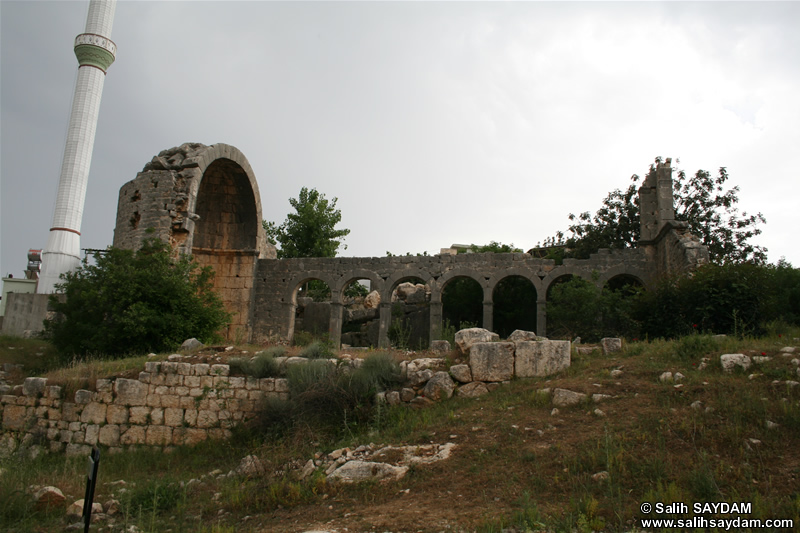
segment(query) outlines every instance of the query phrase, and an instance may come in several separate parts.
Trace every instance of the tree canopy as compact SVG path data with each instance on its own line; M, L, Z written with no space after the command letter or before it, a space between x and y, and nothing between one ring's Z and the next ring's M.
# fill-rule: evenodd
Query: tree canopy
M188 256L172 257L168 245L157 239L147 239L138 251L114 248L94 254L94 265L85 260L78 269L62 275L63 282L56 286L66 298L50 298L56 317L47 321L45 331L60 352L67 355L76 354L98 357L111 357L133 353L174 350L185 339L195 337L207 342L214 340L218 332L230 319L213 287L213 270L209 267L201 268Z
M285 221L280 225L270 221L261 221L271 243L280 245L278 252L278 258L311 257L334 257L346 236L350 233L350 229L335 229L341 220L341 211L336 209L337 197L329 201L321 192L303 187L298 197L288 199L296 213L289 213Z
M687 222L691 233L697 236L708 247L711 261L718 264L748 261L762 264L766 262L766 248L751 243L749 239L760 234L762 230L757 226L767 222L762 214L749 215L737 209L739 187L735 186L726 190L724 186L729 179L726 167L721 167L716 176L704 170L698 170L693 176L689 176L681 169L673 180L673 194L676 220ZM579 215L569 214L571 224L567 230L572 234L565 239L562 231L545 241L545 246L561 245L565 247L564 257L586 258L601 248L626 248L634 246L640 235L640 210L638 192L640 177L633 174L631 184L624 190L616 189L607 195L601 208L592 216L588 211ZM654 171L656 165L662 161L657 157L650 170Z

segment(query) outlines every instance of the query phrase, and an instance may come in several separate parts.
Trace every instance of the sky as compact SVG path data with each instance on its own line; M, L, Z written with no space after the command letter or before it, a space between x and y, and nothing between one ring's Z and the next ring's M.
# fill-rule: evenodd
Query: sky
M351 230L343 257L435 252L453 243L484 244L494 240L527 249L569 226L568 214L597 210L610 190L627 187L633 174L644 175L656 156L673 158L686 173L727 167L730 186L738 185L741 211L763 214L768 219L755 243L767 247L770 262L783 258L800 267L797 152L800 135L800 2L314 2L118 1L111 38L118 45L117 57L106 77L81 231L83 248L104 248L112 243L119 190L158 152L188 142L233 144L245 154L258 179L264 218L282 223L302 187L314 188L338 201L343 227ZM78 64L72 50L74 37L84 31L88 1L0 1L0 274L22 276L28 248L44 248L51 223Z

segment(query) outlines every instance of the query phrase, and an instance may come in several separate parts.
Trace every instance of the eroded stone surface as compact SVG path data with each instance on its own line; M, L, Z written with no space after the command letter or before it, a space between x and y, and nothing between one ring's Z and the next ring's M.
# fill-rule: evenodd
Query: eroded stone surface
M516 342L515 359L515 372L517 377L542 377L551 375L566 369L571 365L570 341L548 341L522 341Z
M490 382L497 382L511 379L514 374L514 343L508 342L478 342L471 345L469 365L471 370L473 379L477 381Z

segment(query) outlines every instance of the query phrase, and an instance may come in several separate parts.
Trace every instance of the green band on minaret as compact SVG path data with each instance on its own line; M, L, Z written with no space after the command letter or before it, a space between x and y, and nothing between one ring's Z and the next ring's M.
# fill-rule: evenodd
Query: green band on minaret
M96 67L106 72L116 57L107 50L98 46L87 44L83 44L75 47L75 54L81 67L85 65Z

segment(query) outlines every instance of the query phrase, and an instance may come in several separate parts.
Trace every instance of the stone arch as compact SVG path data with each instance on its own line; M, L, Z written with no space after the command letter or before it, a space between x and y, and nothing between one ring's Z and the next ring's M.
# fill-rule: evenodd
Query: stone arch
M623 266L616 266L604 271L600 276L598 280L598 284L603 287L614 278L624 277L630 277L642 286L647 288L648 284L645 280L649 279L645 272L639 269Z
M491 297L491 292L485 276L481 271L462 267L449 270L436 279L431 288L431 301L441 302L442 293L448 282L457 277L465 277L473 279L480 285L483 290L484 296L484 301L490 301Z
M536 274L536 272L529 268L513 267L504 269L493 274L488 281L488 289L493 294L498 283L504 279L511 276L519 276L528 279L533 285L539 297L542 295L542 281Z
M384 281L376 272L363 269L348 271L348 272L341 276L331 288L332 292L338 295L340 302L342 299L343 290L353 281L361 279L368 279L371 284L371 290L376 290L382 296Z
M561 278L568 276L577 276L582 278L591 283L596 284L595 280L592 279L592 271L579 267L571 265L561 265L550 271L547 275L541 282L541 286L543 289L542 295L546 298L554 282Z
M336 279L326 272L316 271L308 271L296 276L290 280L287 286L287 292L284 299L288 322L287 335L287 339L290 343L294 341L296 325L297 301L297 295L299 290L302 285L310 281L317 280L324 282L331 290L332 303L335 296L333 289ZM330 324L328 327L328 334L331 334ZM341 308L340 299L339 301L339 308ZM333 319L329 316L329 322Z
M514 330L537 331L539 326L537 321L539 302L539 292L534 282L527 276L517 273L512 273L503 277L492 284L492 330L497 333L503 338L507 338Z
M406 279L417 278L430 285L433 293L433 284L434 279L430 272L420 269L403 269L395 272L385 279L382 289L380 292L382 306L386 303L391 303L391 298L393 290Z

